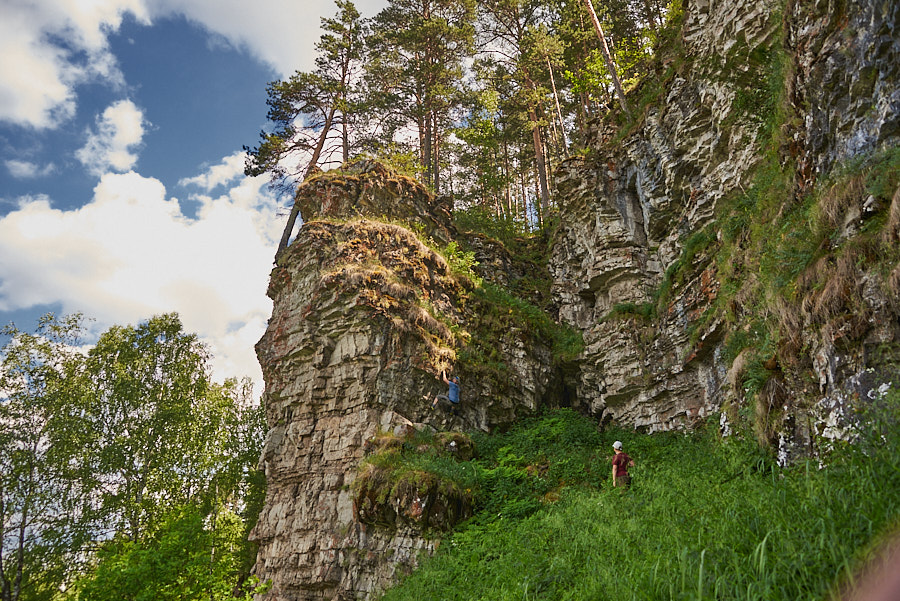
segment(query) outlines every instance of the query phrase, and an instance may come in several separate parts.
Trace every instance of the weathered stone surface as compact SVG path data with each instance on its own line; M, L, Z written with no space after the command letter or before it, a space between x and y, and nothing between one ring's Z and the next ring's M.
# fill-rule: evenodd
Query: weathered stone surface
M842 160L898 143L899 4L874 0L857 3L789 2L786 16L777 11L777 2L744 3L697 0L689 2L683 34L688 67L670 80L663 104L649 109L639 129L616 145L610 144L612 132L598 127L590 144L601 151L589 158L568 159L557 171L556 192L562 216L550 266L560 319L583 330L586 347L574 377L578 403L601 418L651 431L687 426L731 400L740 401L742 391L727 384L727 366L722 361L723 324L717 320L708 323L702 318L718 296L718 279L713 267L700 255L686 271L695 275L672 291L671 301L656 319L602 320L617 303L647 304L689 237L713 222L719 201L747 186L760 155L759 124L743 114L736 100L737 81L760 75L748 71L752 55L764 55L777 41L783 23L794 64L784 67L794 76L788 87L802 124L791 131L790 153L796 158L801 186ZM870 286L865 316L825 327L807 320L803 342L822 384L817 403L792 411L810 415L809 423L829 423L826 406L850 413L842 399L866 393L861 383L879 380L861 376L867 370L879 370L873 347L898 340L895 312L877 309L889 301L888 285L881 280ZM810 431L786 422L782 447L809 445ZM863 205L845 212L845 237L857 230L868 209ZM789 396L805 396L802 383L784 383L792 388ZM839 349L834 341L850 337L854 342Z
M834 0L791 2L787 44L796 54L797 80L794 103L806 108L802 124L793 134L799 149L800 167L810 176L824 174L837 163L896 142L900 132L900 31L900 3L887 1L838 2Z
M450 217L449 197L434 198L421 183L414 179L397 173L378 161L363 159L351 163L338 170L323 172L306 180L294 196L304 220L333 217L344 218L359 215L365 215L385 221L399 220L405 223L415 223L421 226L427 235L445 244L451 240L453 228Z
M846 159L899 142L898 2L789 1L783 15L777 1L690 0L682 40L689 60L668 80L662 103L648 109L637 128L613 146L613 131L598 123L589 140L593 153L564 162L556 172L556 203L562 212L550 267L559 319L584 333L585 348L578 360L558 370L549 347L526 324L489 315L475 315L471 281L453 276L443 258L426 247L405 226L381 223L417 224L425 234L445 244L455 236L446 203L437 202L417 183L369 160L310 178L297 194L305 224L272 273L269 294L275 303L268 330L256 347L266 382L265 394L269 431L262 460L268 483L267 501L253 536L260 542L256 575L273 583L266 600L363 599L388 586L438 544L422 530L466 515L447 499L427 502L428 486L399 496L390 512L376 500L355 511L351 486L377 432L404 433L416 428L489 430L563 398L600 419L651 431L690 427L727 404L740 404L746 356L727 364L723 358L726 324L707 313L722 293L714 261L701 249L651 318L636 310L614 319L604 319L618 302L646 306L692 235L711 225L723 200L747 187L759 159L761 125L741 110L739 80L761 77L748 66L782 40L791 57L789 93L799 118L785 125L782 157L796 161L801 188ZM777 442L782 461L809 450L817 436L844 436L855 399L878 397L900 360L900 266L886 274L866 273L848 259L849 282L835 293L813 280L789 341L811 380L795 379L774 353L769 368L775 375L760 396L766 416L778 421ZM494 319L492 372L459 369L460 332L484 334L472 326L479 317ZM528 275L495 241L472 238L481 276L509 287ZM463 400L460 417L429 410L424 396L444 391L435 376L452 365L462 380ZM841 237L858 233L874 209L867 198L841 212ZM900 245L900 200L894 197L888 231ZM451 437L442 444L462 458L472 451Z
M322 202L318 213L341 218L335 221L306 219L295 241L281 254L270 278L269 295L275 303L267 331L256 347L266 383L264 398L269 428L262 459L268 486L265 506L252 536L260 543L255 573L273 584L266 600L364 598L392 584L397 574L414 568L420 553L431 553L438 542L423 535L424 530L442 530L471 513L471 501L439 493L436 487L408 490L385 506L363 494L356 509L351 488L369 442L378 431L401 431L430 426L437 430L487 430L513 421L551 396L548 349L522 327L506 332L510 339L498 342L512 387L472 375L455 362L459 343L450 326L465 330L473 318L463 299L470 293L471 281L454 277L443 257L427 247L406 227L349 216L365 211L396 218L427 210L431 196L415 186L396 193L395 181L410 183L383 167L368 165L359 180L345 185L343 172L322 174L308 181L296 195L305 202ZM458 416L430 408L430 398L447 387L434 378L451 367L462 379L462 402ZM458 438L442 435L448 451L471 457L471 447Z

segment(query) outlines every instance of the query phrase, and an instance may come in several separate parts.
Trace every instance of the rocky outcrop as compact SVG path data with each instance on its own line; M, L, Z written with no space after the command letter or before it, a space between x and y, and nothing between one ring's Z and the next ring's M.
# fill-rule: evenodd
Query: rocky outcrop
M434 198L421 183L414 179L400 175L378 161L364 159L352 162L336 172L319 173L305 181L294 198L305 221L319 218L347 218L353 216L367 216L383 222L399 221L405 224L416 224L422 233L443 244L448 244L452 240L449 197Z
M400 223L423 223L433 239L449 233L449 222L439 208L428 221L419 218L432 211L434 200L419 184L376 163L367 163L314 176L297 191L306 219L295 240L279 257L267 290L275 305L267 330L256 347L266 383L264 398L269 428L262 459L267 479L267 501L252 536L260 543L255 574L273 584L265 599L278 600L365 598L393 582L397 574L414 568L420 554L433 552L438 540L424 534L460 519L470 510L449 497L434 494L434 482L425 482L385 500L381 494L358 494L355 507L352 487L369 442L376 434L415 428L487 430L510 422L537 407L548 395L549 350L520 324L495 340L506 372L502 379L478 378L457 355L468 339L477 335L472 280L453 272L443 256L423 244L418 235ZM435 378L445 369L461 376L462 404L459 415L430 410L430 398L447 388Z
M557 192L563 215L550 266L561 319L583 330L586 346L577 383L578 398L593 414L650 431L683 427L719 408L726 371L714 358L714 342L721 337L715 323L702 334L703 347L694 349L690 328L717 297L715 268L702 256L696 258L694 278L678 287L673 301L651 325L634 319L629 325L602 320L617 303L651 303L667 268L678 258L686 238L711 223L719 200L746 183L759 155L753 143L757 126L750 120L736 118L737 85L721 75L725 64L748 64L748 56L773 44L782 22L773 2L745 3L692 1L684 24L684 54L695 58L686 71L673 74L663 102L649 109L639 130L617 145L608 144L611 133L599 128L591 144L604 150L592 159L571 159L557 172Z
M696 0L687 4L683 35L685 65L672 73L662 102L648 109L639 127L626 138L612 145L613 130L597 125L591 143L598 153L566 162L557 172L557 195L563 218L550 263L560 318L584 331L585 349L574 378L579 404L599 418L651 431L686 427L728 404L741 403L743 392L731 361L723 359L724 339L736 326L723 324L722 314L743 308L716 306L722 284L710 251L723 236L717 218L723 211L722 203L750 188L769 134L757 111L747 109L767 102L766 80L785 77L796 115L784 126L783 164L796 164L799 195L838 163L898 143L898 27L900 8L896 3L789 2L783 12L780 2L737 3ZM854 281L867 309L843 307L864 315L852 343L837 351L836 323L826 326L809 317L797 326L804 340L792 351L803 355L822 386L814 392L797 378L783 377L775 359L770 367L782 389L769 400L774 412L779 399L793 408L779 413L783 428L776 435L784 457L810 441L849 408L841 399L868 395L891 376L878 370L892 361L877 357L873 347L898 344L897 313L887 310L891 293L883 277L859 272ZM855 211L845 212L847 224L858 222L865 214L862 201ZM782 51L787 64L777 64Z
M583 335L583 352L562 358L546 320L504 296L507 287L541 305L549 292L529 282L531 267L486 237L467 239L468 258L447 250L456 238L447 202L431 197L422 185L370 160L310 177L296 193L304 222L295 241L279 255L269 283L274 312L257 350L267 387L264 394L269 430L262 459L268 483L267 499L253 535L260 545L255 574L272 584L266 600L361 599L372 597L436 548L438 533L470 514L471 498L428 477L390 483L379 470L357 471L378 440L399 441L412 430L489 430L507 425L544 405L571 404L599 419L649 431L691 427L722 408L725 430L729 413L748 401L746 383L755 363L767 376L756 395L762 434L774 440L785 462L820 436L842 437L855 399L877 399L900 365L900 267L861 268L865 245L856 243L874 214L884 226L878 245L900 245L900 198L854 191L833 193L826 214L836 232L793 277L793 295L768 300L762 319L751 303L759 264L741 262L739 274L717 256L729 234L720 218L756 184L764 161L795 171L772 219L779 218L844 161L896 145L900 140L898 74L899 3L877 1L685 1L682 60L670 63L658 101L646 107L626 134L598 121L589 137L590 153L564 162L556 172L556 204L562 213L551 256L553 314ZM462 378L463 402L459 416L431 411L426 398L444 390L435 377L447 368ZM758 321L779 322L777 334L757 357L728 340L757 336ZM774 86L785 81L792 114L775 120Z

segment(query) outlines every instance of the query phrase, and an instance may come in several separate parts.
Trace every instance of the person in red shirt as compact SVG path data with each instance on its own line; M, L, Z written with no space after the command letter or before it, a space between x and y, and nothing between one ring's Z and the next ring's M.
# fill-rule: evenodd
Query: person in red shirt
M612 460L612 472L613 486L627 488L630 484L631 479L626 468L634 466L634 462L627 454L622 451L622 441L615 441L613 445L615 455Z

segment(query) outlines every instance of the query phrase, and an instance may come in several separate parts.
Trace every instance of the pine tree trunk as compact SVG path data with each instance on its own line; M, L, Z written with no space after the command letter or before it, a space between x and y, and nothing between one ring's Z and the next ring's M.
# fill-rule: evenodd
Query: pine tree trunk
M595 30L601 42L601 51L612 79L621 107L626 115L630 116L630 111L627 104L624 92L617 74L614 62L613 61L601 26L592 4L591 0L584 0L585 5L589 12L592 19Z
M549 203L549 191L546 165L540 133L537 115L535 109L531 108L529 111L529 117L532 123L532 132L535 160L537 172L537 183L539 183L539 192L540 204L542 209L546 208Z
M436 114L433 114L434 121L432 131L433 140L432 147L432 169L433 173L432 180L435 194L440 194L440 164L439 160L440 152L440 140L438 122L438 118Z
M424 127L423 138L424 144L421 153L423 160L423 169L425 176L425 180L426 186L431 187L433 183L432 176L432 118L430 111L426 113L424 120Z
M561 111L555 80L551 63L548 55L547 59L547 63L550 75L552 88L558 120L560 125L563 154L568 154L568 142L565 131L565 127Z
M309 177L316 167L333 121L336 107L332 106L327 117L306 171L304 178ZM279 255L287 248L294 225L299 214L299 205L295 198L292 206L291 211L276 252L275 256L276 262Z

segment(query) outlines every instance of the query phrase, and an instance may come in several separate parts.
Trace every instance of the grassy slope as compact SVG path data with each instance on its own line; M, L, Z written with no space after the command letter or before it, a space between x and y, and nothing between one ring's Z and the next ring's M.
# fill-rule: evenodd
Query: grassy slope
M862 444L835 449L823 470L815 463L783 470L774 466L747 435L719 439L713 423L707 433L642 435L621 431L598 433L591 422L568 411L555 412L527 421L507 434L477 438L478 457L461 465L460 473L476 474L478 513L443 542L436 556L383 597L388 600L456 599L460 600L553 599L603 600L652 599L822 599L856 568L868 549L886 533L896 529L900 515L900 433L895 425L900 413L900 395L895 391L889 400L890 412L862 416L866 427ZM626 492L609 488L608 449L615 438L621 439L636 462L634 487ZM882 444L869 444L885 434Z

